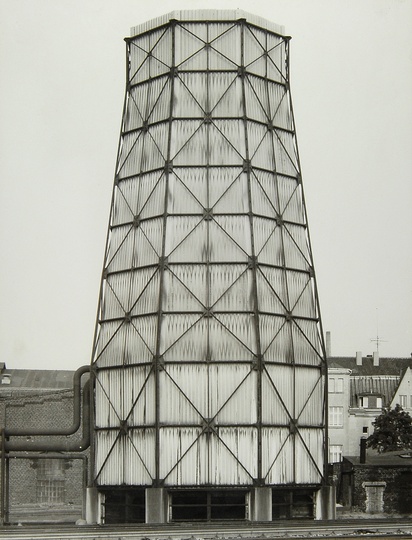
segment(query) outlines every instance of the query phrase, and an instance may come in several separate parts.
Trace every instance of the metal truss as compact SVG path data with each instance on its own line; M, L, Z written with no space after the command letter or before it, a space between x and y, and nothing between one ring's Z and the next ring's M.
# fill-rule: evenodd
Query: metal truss
M252 485L321 484L324 476L325 433L325 354L289 87L289 39L240 19L233 21L173 21L127 40L127 85L100 298L93 359L96 382L94 461L94 480L97 485Z

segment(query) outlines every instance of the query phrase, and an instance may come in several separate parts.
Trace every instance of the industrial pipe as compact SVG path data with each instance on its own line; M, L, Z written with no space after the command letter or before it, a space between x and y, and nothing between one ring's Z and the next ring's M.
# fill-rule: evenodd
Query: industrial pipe
M83 412L82 416L83 424L83 436L81 440L75 439L60 439L56 441L35 441L31 439L22 439L10 441L6 439L4 444L6 452L14 451L23 452L43 451L46 452L81 452L87 449L90 444L90 418L91 384L89 379L85 384L83 390ZM61 435L70 435L74 433L73 431L51 430L46 433L44 431L38 432L31 430L28 435L26 431L18 436L23 436L30 437L34 435L38 436ZM78 428L80 425L80 390L78 390L78 413L79 419ZM17 430L10 430L7 434L17 435ZM80 382L81 373L78 379ZM81 371L77 370L76 374ZM77 406L75 401L75 407ZM21 432L24 430L18 430Z
M16 436L38 436L61 435L70 435L75 433L80 427L81 393L81 377L85 374L90 372L90 365L82 366L75 371L73 378L73 421L71 426L64 428L50 428L46 429L30 428L17 428L5 429L5 437Z

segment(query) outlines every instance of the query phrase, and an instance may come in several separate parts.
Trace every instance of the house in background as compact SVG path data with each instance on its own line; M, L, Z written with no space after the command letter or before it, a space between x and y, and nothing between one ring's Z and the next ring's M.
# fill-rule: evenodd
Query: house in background
M368 437L373 431L373 423L375 419L381 412L382 408L393 407L398 403L408 412L412 414L412 358L380 358L378 353L364 357L359 352L353 357L328 357L328 368L329 390L328 395L329 405L329 463L340 462L343 456L359 456L360 439Z
M395 393L393 397L391 406L394 407L397 403L405 410L411 414L412 414L412 374L411 367L407 367L403 374Z
M332 367L328 366L328 404L329 428L328 432L329 436L329 463L335 463L340 462L346 449L349 433L349 417L348 413L350 405L350 369L342 367Z
M407 412L412 413L412 358L381 358L375 351L374 355L363 357L360 352L353 357L328 357L329 464L334 464L330 470L336 489L339 513L344 517L346 512L378 513L412 515L412 497L410 491L410 482L412 478L412 459L406 453L394 452L379 454L374 450L363 448L361 453L360 445L374 430L373 422L381 413L383 408L394 408L397 403Z

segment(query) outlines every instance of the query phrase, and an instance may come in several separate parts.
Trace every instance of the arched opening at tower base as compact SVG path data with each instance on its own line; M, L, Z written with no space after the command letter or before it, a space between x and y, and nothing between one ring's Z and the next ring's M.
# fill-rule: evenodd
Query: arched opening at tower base
M289 83L289 38L278 25L236 10L178 11L136 27L126 42L127 58L126 92L108 231L93 353L94 407L90 512L105 522L147 522L235 520L265 521L325 516L327 448L327 365Z

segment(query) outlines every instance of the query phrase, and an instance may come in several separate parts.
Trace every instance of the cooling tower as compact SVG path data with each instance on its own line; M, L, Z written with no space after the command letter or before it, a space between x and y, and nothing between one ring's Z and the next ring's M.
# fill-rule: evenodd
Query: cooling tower
M132 30L132 37L127 39L127 81L92 364L95 380L95 407L93 455L93 482L103 502L106 522L231 519L272 519L312 515L315 493L324 482L325 427L325 356L289 85L289 40L279 27L241 11L176 11Z

